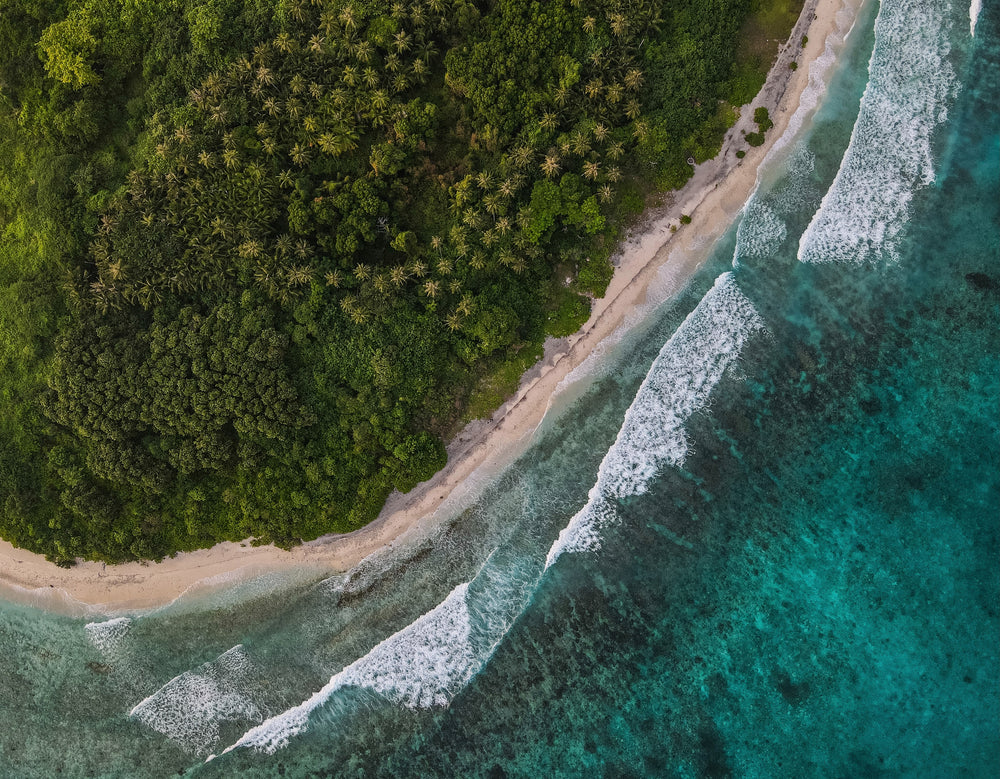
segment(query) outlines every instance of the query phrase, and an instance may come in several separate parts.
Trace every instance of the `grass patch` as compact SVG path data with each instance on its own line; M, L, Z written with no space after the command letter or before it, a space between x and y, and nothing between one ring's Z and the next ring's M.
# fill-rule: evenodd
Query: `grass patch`
M737 107L752 101L763 85L768 71L777 54L778 46L787 39L803 8L804 0L757 0L754 11L744 24L741 31L733 77L729 81L728 101Z
M518 388L522 375L533 366L543 355L542 343L522 344L519 349L482 376L469 395L461 421L462 425L476 419L489 418Z

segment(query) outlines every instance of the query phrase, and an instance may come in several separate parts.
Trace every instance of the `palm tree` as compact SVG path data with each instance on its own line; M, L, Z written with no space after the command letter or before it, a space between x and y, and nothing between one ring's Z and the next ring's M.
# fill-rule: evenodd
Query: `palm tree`
M521 146L513 153L512 157L515 167L522 168L529 164L533 155L533 149L529 146Z
M355 267L353 273L354 276L357 280L362 282L370 279L372 274L372 269L370 265L363 263L358 263Z
M192 133L190 127L187 125L181 125L174 130L174 137L182 144L186 144L191 142L192 138Z
M256 73L256 79L258 83L268 86L273 86L274 82L274 76L271 70L264 65L260 65Z
M294 177L291 171L283 170L277 175L278 183L280 188L287 189L294 187L295 181Z
M495 217L502 207L502 205L500 198L497 194L489 194L483 200L483 204L486 211Z
M234 149L226 149L223 153L222 157L225 165L228 169L236 169L239 165L239 153Z
M616 182L621 179L621 174L619 168L615 166L610 166L606 173L606 178L609 180L607 181Z
M314 54L323 54L324 49L325 38L317 34L315 34L310 37L308 44L309 51Z
M436 265L436 269L440 275L445 276L450 275L453 269L451 260L442 256Z
M397 93L404 92L409 86L409 81L405 74L401 73L397 73L392 80L392 84L393 90Z
M355 47L354 53L357 60L363 63L369 63L373 57L374 51L371 43L366 40L361 40Z
M629 20L623 13L615 13L610 15L609 20L609 24L612 31L615 36L620 38L626 35L629 25Z
M556 114L551 112L545 112L539 121L539 126L544 130L551 131L557 127L558 123Z
M551 178L559 172L560 168L558 154L552 153L546 156L542 164L541 162L540 168L542 172L547 178Z
M363 70L362 78L366 86L370 89L374 89L379 85L380 81L379 75L375 69L369 66Z
M610 104L615 105L620 102L623 96L623 87L616 82L614 82L608 86L605 91L605 98Z
M583 175L588 179L593 181L597 179L599 174L599 163L595 161L590 161L583 164Z
M460 314L453 312L446 316L446 323L450 330L455 331L460 330L462 321Z
M406 281L408 277L408 273L405 266L395 266L390 270L389 275L390 280L393 285L398 288L402 286Z
M473 307L473 301L471 296L469 293L465 293L457 307L458 312L466 316L470 315Z
M292 286L302 286L311 282L313 274L312 268L307 265L297 265L288 268L286 272L288 283Z
M591 148L585 132L583 131L578 131L573 136L571 142L574 153L578 156L583 156L587 154Z
M594 78L585 85L585 92L589 98L594 99L600 96L604 84L600 78Z
M414 261L410 266L410 271L413 276L420 278L426 275L426 265L419 261Z
M590 34L594 33L596 25L596 19L592 16L588 16L583 19L583 29L586 33Z
M393 39L393 45L398 53L402 54L402 53L411 49L411 36L403 30L399 30L395 35Z
M641 107L637 99L630 99L626 105L625 113L628 118L635 121L641 114Z
M308 150L300 144L295 144L290 151L290 155L294 163L300 167L304 167L309 161L309 154Z
M425 282L422 286L424 293L429 297L433 299L439 294L440 288L440 282L432 279Z
M641 70L637 68L629 70L624 79L626 87L633 91L639 90L643 82L643 74Z
M294 251L297 257L304 260L311 255L312 251L309 242L305 239L301 239L296 242Z
M594 126L593 130L594 136L597 141L602 142L609 136L609 130L603 123L599 123Z
M325 276L326 285L338 288L342 282L342 273L338 270L334 270L327 273Z
M263 102L263 107L271 117L277 117L281 112L281 104L275 97L269 97Z
M345 29L354 29L357 25L354 7L350 4L347 4L340 10L339 19Z
M511 222L508 216L504 216L497 220L496 227L497 231L502 235L507 235L511 228Z
M606 203L610 202L613 198L613 188L609 185L606 184L599 188L598 195L602 202Z
M289 55L295 48L296 43L293 37L288 32L281 32L276 36L274 43L275 47Z

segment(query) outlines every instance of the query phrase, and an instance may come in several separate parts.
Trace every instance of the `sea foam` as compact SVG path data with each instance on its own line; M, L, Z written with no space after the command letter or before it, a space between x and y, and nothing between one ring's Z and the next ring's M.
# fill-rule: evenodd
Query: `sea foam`
M969 11L970 23L970 35L974 37L975 35L975 31L979 15L981 11L981 0L971 0Z
M237 645L214 660L195 669L176 676L132 709L129 716L164 735L188 751L200 755L205 755L218 742L220 724L224 721L260 722L263 717L262 709L254 699L260 676L256 667L242 645Z
M947 9L936 0L884 0L875 23L875 44L869 64L869 78L849 144L833 183L801 239L797 258L806 262L843 262L857 264L898 260L897 239L908 217L914 191L933 182L932 135L935 127L946 119L948 102L956 88L956 76L947 58L949 53Z
M102 622L92 622L85 625L84 629L91 643L106 657L115 656L120 652L132 628L132 620L127 617L118 617Z
M238 747L249 747L272 753L287 745L290 739L307 728L310 714L326 703L337 690L347 687L365 688L374 691L390 701L412 708L425 708L447 705L478 671L487 658L474 650L471 639L470 613L466 598L469 584L461 584L440 604L422 617L380 643L367 654L334 675L326 685L303 703L267 720L247 732L225 752Z
M697 411L707 405L711 391L738 357L745 343L754 333L764 329L763 321L752 304L739 288L731 271L722 275L663 347L651 367L626 415L616 440L599 467L597 481L590 491L586 505L573 517L550 548L546 561L546 569L563 553L599 549L603 529L617 518L617 501L631 496L643 494L658 470L667 465L681 466L688 452L688 441L683 425Z

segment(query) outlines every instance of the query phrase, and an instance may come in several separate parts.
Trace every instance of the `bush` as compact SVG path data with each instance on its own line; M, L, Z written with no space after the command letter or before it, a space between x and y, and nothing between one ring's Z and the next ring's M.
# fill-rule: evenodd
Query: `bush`
M692 220L691 216L686 214L682 214L679 220L681 224L685 225L690 224Z

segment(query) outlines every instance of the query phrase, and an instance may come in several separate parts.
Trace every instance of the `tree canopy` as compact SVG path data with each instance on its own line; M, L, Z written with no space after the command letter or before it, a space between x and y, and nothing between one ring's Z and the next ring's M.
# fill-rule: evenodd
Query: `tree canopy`
M620 229L652 190L680 186L692 171L686 160L711 156L731 118L737 43L756 0L405 0L171 0L157 4L108 0L0 0L0 414L0 536L55 559L141 560L245 537L284 545L362 526L376 515L392 489L409 490L444 466L444 444L493 378L537 355L546 334L565 335L579 327L610 278L609 257Z

